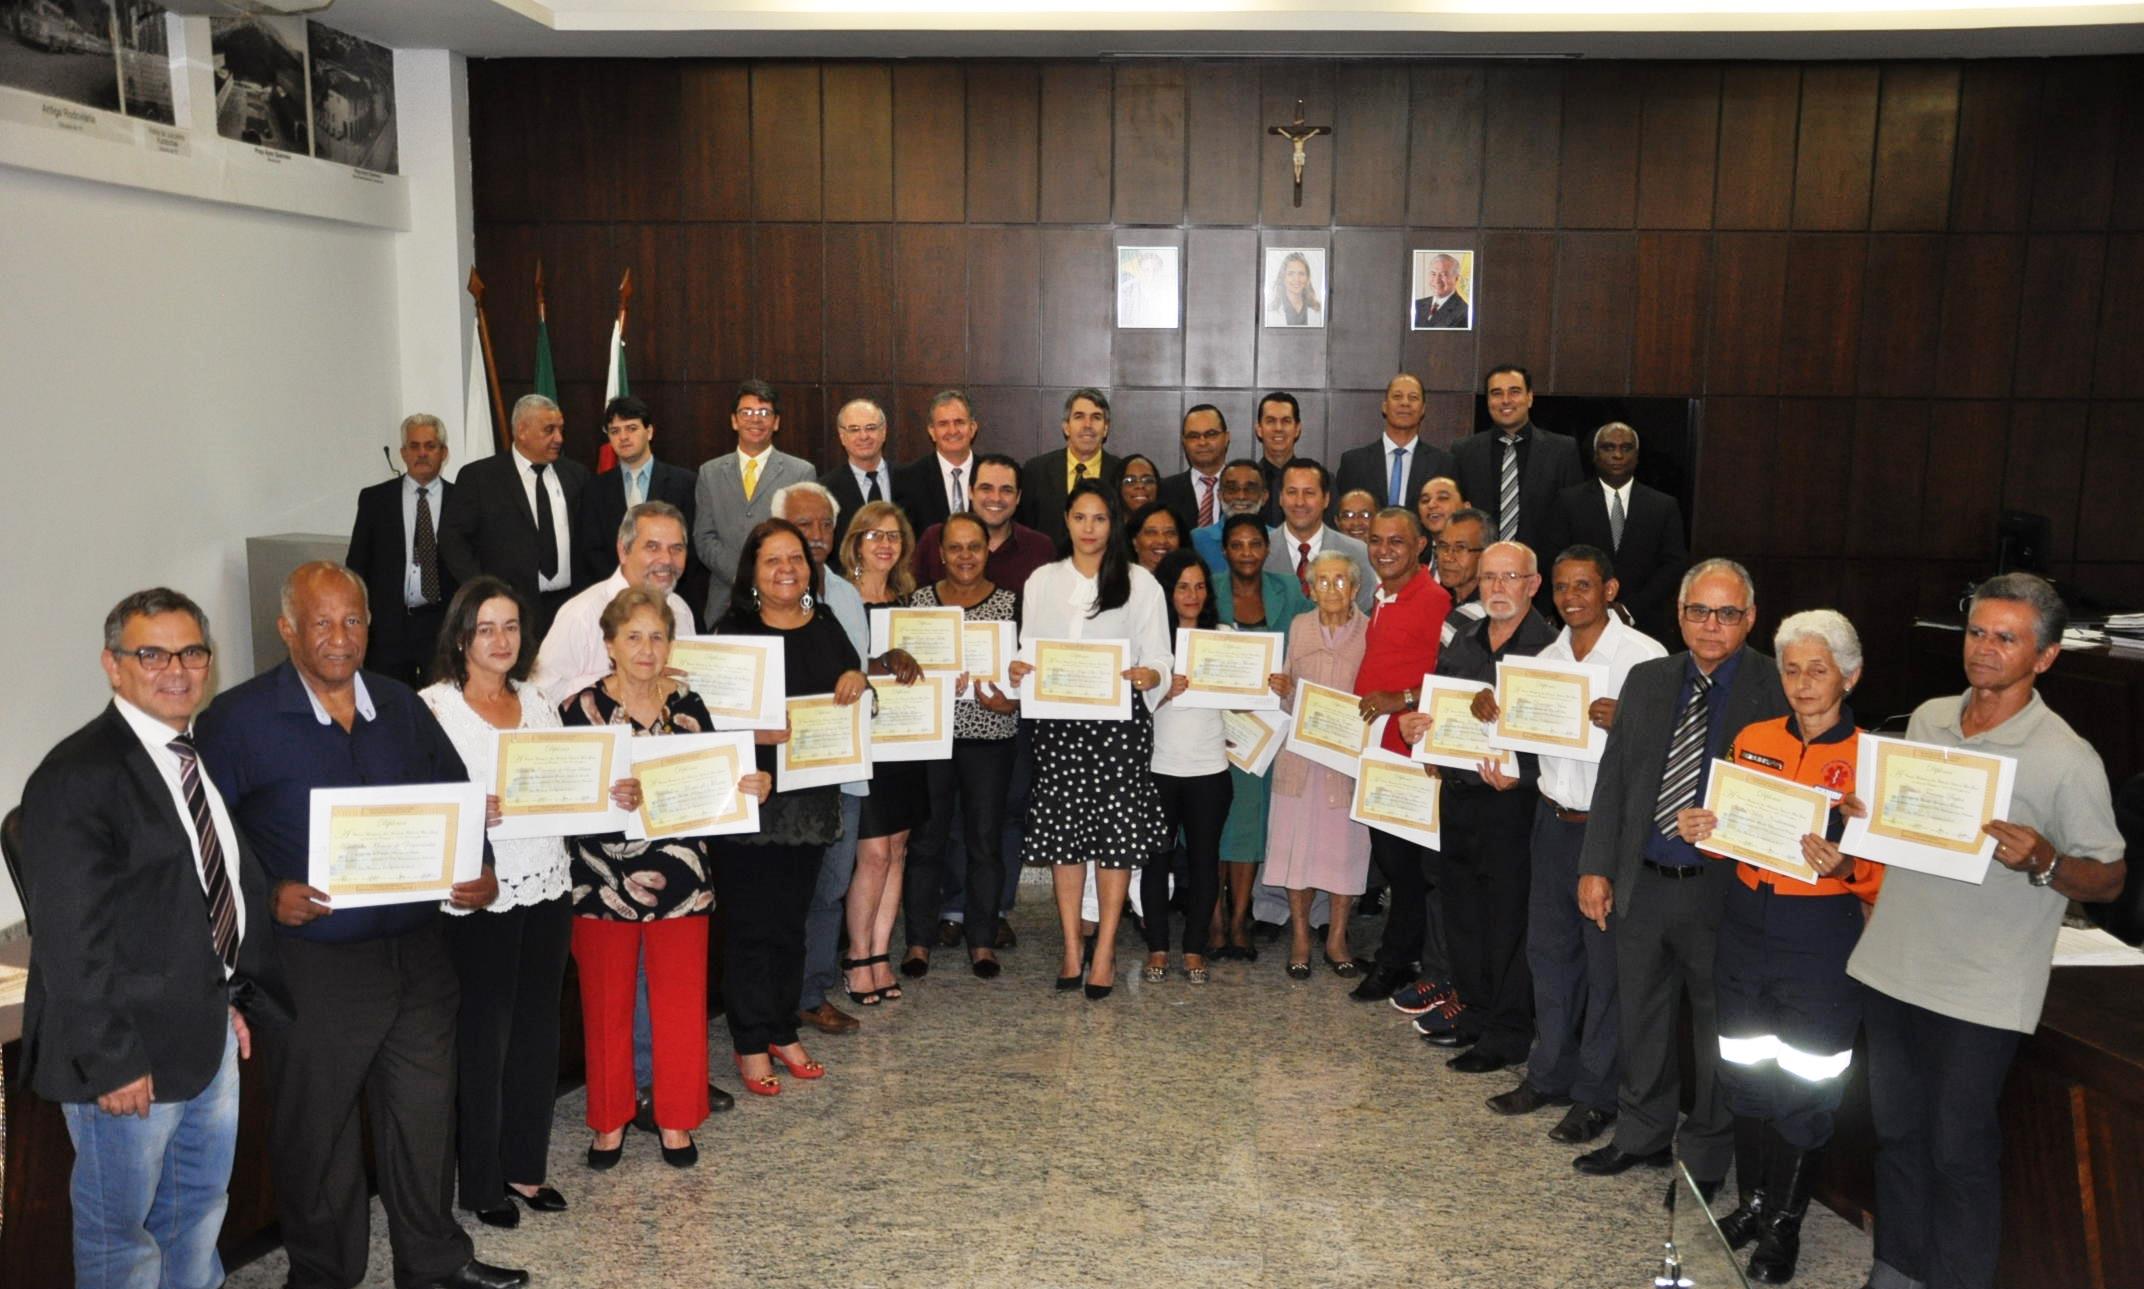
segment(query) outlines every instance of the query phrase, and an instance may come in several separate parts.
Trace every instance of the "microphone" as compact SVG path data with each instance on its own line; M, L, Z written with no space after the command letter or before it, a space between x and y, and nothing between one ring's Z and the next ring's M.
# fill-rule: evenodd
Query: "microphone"
M404 473L396 467L395 459L390 449L382 444L381 449L390 471L391 476L398 478Z

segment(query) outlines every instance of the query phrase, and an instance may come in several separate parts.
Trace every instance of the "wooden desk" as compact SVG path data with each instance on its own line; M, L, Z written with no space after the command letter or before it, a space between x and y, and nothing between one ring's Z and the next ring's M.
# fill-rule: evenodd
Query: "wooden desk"
M2100 648L2065 649L2052 667L2036 684L2042 698L2097 750L2105 763L2111 785L2119 785L2144 768L2144 657ZM1960 624L1920 620L1914 622L1909 639L1909 691L1922 699L1943 693L1960 694L1966 689L1961 660L1963 640Z

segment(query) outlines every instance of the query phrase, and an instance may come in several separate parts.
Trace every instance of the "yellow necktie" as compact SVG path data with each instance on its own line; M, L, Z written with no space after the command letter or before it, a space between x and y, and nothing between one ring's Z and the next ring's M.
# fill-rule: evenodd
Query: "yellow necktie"
M759 466L757 458L747 458L744 465L743 490L748 503L753 499L755 493Z

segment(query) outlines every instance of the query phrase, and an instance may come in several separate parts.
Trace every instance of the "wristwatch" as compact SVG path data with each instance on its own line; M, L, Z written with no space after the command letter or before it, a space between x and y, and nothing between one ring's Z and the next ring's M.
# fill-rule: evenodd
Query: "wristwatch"
M2062 856L2057 851L2046 868L2028 875L2028 882L2035 887L2046 888L2051 886Z

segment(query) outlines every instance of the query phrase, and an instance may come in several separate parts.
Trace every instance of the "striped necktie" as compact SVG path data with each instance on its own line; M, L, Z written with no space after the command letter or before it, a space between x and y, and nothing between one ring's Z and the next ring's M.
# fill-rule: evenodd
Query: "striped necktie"
M1701 673L1696 676L1690 696L1683 708L1672 736L1654 818L1660 832L1671 837L1676 835L1676 817L1679 811L1696 804L1696 789L1703 769L1709 730L1709 707L1712 679Z
M198 753L191 737L182 734L166 745L179 759L181 786L200 851L206 908L213 948L228 970L235 970L238 959L238 932L234 897L214 821L199 775Z
M1499 537L1505 541L1516 540L1518 529L1520 500L1519 494L1518 443L1516 438L1505 438L1502 443L1502 458L1498 515Z

